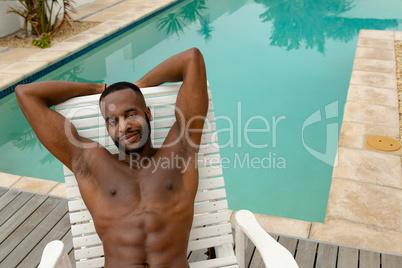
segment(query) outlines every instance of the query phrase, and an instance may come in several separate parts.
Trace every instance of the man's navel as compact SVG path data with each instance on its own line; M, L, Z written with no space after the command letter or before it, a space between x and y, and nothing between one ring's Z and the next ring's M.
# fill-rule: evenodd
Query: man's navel
M173 184L172 183L168 183L165 185L168 190L173 190Z

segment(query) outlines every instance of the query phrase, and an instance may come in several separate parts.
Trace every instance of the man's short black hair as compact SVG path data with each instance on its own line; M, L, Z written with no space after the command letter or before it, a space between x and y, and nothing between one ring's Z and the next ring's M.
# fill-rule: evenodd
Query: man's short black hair
M119 90L121 90L129 88L133 90L135 92L143 96L142 92L141 91L135 84L127 82L118 82L106 87L106 88L103 92L100 97L99 102L105 97L109 94Z

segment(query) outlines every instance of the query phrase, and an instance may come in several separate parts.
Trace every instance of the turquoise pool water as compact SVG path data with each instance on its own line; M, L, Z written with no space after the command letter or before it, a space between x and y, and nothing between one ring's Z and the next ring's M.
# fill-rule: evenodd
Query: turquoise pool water
M187 1L50 73L39 80L59 80L105 82L109 84L119 81L135 81L164 59L189 47L196 46L203 52L207 66L208 77L213 95L229 204L232 210L246 208L258 213L318 222L324 221L338 134L341 124L359 30L370 29L400 30L399 20L402 16L402 2L396 0L382 1L328 1L218 0L200 1ZM50 155L38 142L18 108L13 94L0 100L0 119L3 127L0 132L1 172L62 181L61 164Z

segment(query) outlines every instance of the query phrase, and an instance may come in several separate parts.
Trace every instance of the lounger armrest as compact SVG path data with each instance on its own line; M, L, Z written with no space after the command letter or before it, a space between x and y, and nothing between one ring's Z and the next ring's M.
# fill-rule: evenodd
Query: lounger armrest
M40 263L38 267L39 268L72 268L72 267L65 249L63 242L58 240L55 240L47 244L43 251Z
M269 235L258 223L253 214L247 210L241 210L236 213L236 230L235 234L236 246L236 254L240 267L241 268L245 267L245 234L252 241L260 253L266 267L275 268L294 268L299 267L290 252Z

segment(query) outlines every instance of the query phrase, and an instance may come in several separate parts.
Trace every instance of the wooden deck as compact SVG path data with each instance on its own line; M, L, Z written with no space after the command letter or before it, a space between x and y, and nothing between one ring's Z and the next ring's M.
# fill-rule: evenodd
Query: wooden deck
M29 268L38 266L43 249L48 242L57 239L62 240L69 252L70 259L73 260L72 239L68 214L67 199L33 193L12 189L0 187L0 267L8 268L17 267ZM343 246L279 235L272 235L293 254L300 268L322 267L327 268L337 267L342 268L398 268L402 267L402 255L396 255ZM250 243L246 251L246 260L250 268L264 267L260 254L256 251L254 246ZM189 260L208 258L202 250L190 253Z
M35 267L39 264L43 249L48 242L57 239L62 240L69 251L72 252L72 238L70 230L70 224L67 211L68 213L67 199L59 198L51 196L38 194L12 189L0 187L0 266L5 268L20 267L28 268Z

